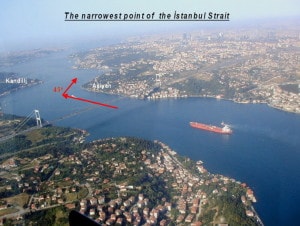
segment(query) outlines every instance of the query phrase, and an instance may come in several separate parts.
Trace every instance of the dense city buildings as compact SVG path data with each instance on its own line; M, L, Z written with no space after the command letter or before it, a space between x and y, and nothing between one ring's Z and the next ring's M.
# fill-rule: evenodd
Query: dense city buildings
M234 30L211 30L179 34L161 35L133 38L123 43L94 49L86 53L80 53L72 55L75 61L74 69L99 69L99 76L85 86L88 90L123 95L131 97L152 99L163 98L174 98L191 96L220 98L229 99L241 103L266 103L271 106L290 112L300 113L299 62L300 41L299 32L291 27L287 27L284 31L279 28L260 29L254 28L245 29L238 32ZM291 85L297 88L290 89Z
M45 142L30 149L26 149L8 158L0 164L1 176L10 182L3 186L1 181L1 199L0 220L4 222L11 218L14 222L39 223L46 219L48 214L55 214L54 218L62 218L61 221L65 221L70 210L76 210L102 224L111 225L162 225L177 224L188 225L192 224L197 225L210 223L219 224L238 223L243 222L249 225L263 225L251 203L256 201L253 192L246 184L225 176L208 173L201 161L195 162L188 158L182 157L165 144L159 141L152 142L135 138L126 137L105 139L86 143L81 142L84 138L86 132L82 131L51 127L39 129L26 135L26 139L32 139L33 133L41 138L46 136L53 137L50 143ZM52 144L63 140L72 141L59 149L53 150Z

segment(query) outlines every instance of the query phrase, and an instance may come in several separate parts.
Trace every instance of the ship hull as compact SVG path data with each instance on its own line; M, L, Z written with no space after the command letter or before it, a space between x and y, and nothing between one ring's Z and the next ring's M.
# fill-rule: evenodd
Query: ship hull
M228 128L225 129L223 128L211 125L208 125L196 122L190 122L190 126L194 128L203 130L216 133L223 134L232 134L232 130Z

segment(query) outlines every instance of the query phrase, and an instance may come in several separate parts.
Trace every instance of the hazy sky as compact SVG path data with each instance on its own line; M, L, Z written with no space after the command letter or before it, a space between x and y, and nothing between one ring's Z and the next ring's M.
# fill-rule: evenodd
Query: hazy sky
M249 0L82 0L78 1L74 0L14 0L0 0L0 26L1 30L0 41L0 50L10 50L10 48L22 47L45 42L64 42L67 40L74 40L78 38L89 37L93 35L101 37L106 37L112 35L122 35L122 33L138 32L138 30L156 29L167 29L171 22L68 22L64 21L66 11L77 13L132 13L136 12L141 13L150 13L154 12L157 14L161 12L169 13L173 14L174 10L179 12L190 13L196 12L201 13L205 12L230 13L230 22L225 23L236 23L240 21L257 19L262 18L283 18L295 16L299 16L300 12L300 0L261 0L257 1ZM205 23L206 26L214 22L190 22L193 23Z

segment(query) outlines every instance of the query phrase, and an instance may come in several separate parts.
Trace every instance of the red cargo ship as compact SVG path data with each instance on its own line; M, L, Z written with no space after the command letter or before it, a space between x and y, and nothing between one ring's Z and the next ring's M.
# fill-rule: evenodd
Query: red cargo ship
M232 134L232 131L229 126L223 123L222 122L223 127L219 127L211 125L208 125L196 122L190 122L190 126L194 128L200 129L212 132L223 134Z

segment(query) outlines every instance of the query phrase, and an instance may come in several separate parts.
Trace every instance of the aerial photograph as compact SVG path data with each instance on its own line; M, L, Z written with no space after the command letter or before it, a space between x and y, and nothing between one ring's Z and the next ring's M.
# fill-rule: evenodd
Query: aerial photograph
M258 1L212 0L126 0L92 0L78 1L66 0L24 1L12 0L0 2L0 137L0 225L9 226L92 226L96 225L175 226L296 226L300 224L300 38L300 0L262 0Z

